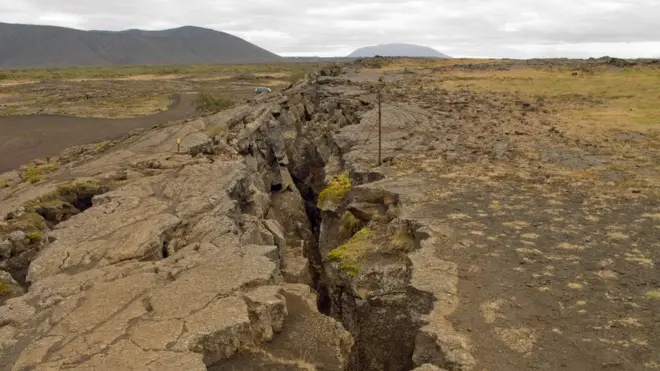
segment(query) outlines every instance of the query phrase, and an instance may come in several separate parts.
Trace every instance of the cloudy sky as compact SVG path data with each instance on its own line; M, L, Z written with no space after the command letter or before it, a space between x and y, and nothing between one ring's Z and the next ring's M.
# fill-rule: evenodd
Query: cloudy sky
M56 25L84 29L122 30L132 28L159 29L193 25L229 32L281 55L343 56L360 46L392 42L414 43L433 47L444 53L458 57L511 57L518 58L564 56L569 57L609 56L630 57L660 57L660 0L414 0L374 0L370 1L326 0L319 2L304 0L187 0L183 1L159 0L0 0L0 22Z

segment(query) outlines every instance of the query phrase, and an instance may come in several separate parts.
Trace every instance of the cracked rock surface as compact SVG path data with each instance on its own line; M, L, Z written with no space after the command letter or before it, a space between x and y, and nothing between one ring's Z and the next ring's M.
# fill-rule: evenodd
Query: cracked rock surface
M311 234L301 197L295 187L289 187L271 200L271 184L282 178L277 161L268 154L250 162L237 154L235 142L221 146L198 134L200 120L168 125L148 132L131 142L93 158L69 164L38 189L17 189L0 203L2 210L13 210L23 202L51 193L54 185L79 177L103 179L95 174L125 171L129 174L109 191L93 197L91 207L46 230L50 242L32 259L26 274L27 293L7 299L0 308L0 370L205 370L209 367L257 370L266 365L285 370L307 369L344 370L354 339L337 321L318 312L316 294L307 284L311 284L302 247ZM269 123L264 119L268 105L264 104L221 113L211 118L213 125L236 125L230 121L239 115L258 129ZM167 144L182 136L187 153L173 154ZM205 146L221 152L190 155ZM11 275L3 272L2 280L10 282ZM10 288L23 289L11 279ZM291 216L303 216L296 222Z
M0 191L0 210L6 214L0 228L0 278L11 294L0 298L0 370L197 370L496 371L620 369L638 370L659 365L656 300L657 274L658 200L641 189L626 195L609 180L573 176L575 171L597 165L621 144L617 136L597 146L559 131L545 111L509 95L419 87L421 81L431 84L443 71L381 69L358 64L321 69L283 92L260 96L252 103L196 120L166 124L123 140L109 150L72 159L37 185L18 184ZM89 182L75 199L67 199L76 210L52 207L52 195L73 180ZM382 109L382 163L378 166L377 92L382 82L387 87ZM50 213L31 214L35 202ZM9 235L29 221L34 228ZM182 138L181 153L174 152L176 138ZM455 68L488 69L494 66L476 65ZM222 133L210 139L206 132Z

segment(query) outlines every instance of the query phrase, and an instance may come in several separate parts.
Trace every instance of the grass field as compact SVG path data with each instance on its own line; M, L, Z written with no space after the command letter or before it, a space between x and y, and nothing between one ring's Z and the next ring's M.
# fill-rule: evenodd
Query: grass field
M542 70L531 68L500 71L453 72L436 74L440 86L451 89L467 87L484 91L514 93L526 99L535 100L545 100L558 110L562 111L561 115L578 125L625 128L644 131L660 127L660 107L657 103L660 98L660 74L658 70L647 69L607 70L588 73L576 72L568 69L558 70Z
M216 64L181 65L126 66L108 66L45 68L13 69L0 69L0 81L56 79L79 79L83 78L90 79L114 79L148 75L157 76L204 76L224 74L229 76L244 73L259 73L263 74L284 73L289 74L293 71L305 70L319 66L319 63L284 63L280 64L242 64L238 65Z
M166 109L172 94L205 92L215 95L219 98L240 101L252 95L255 86L266 86L276 89L287 86L321 65L320 63L284 63L278 64L228 65L213 64L172 66L133 66L46 68L0 70L0 115L56 114L95 118L124 118L144 116L161 112Z

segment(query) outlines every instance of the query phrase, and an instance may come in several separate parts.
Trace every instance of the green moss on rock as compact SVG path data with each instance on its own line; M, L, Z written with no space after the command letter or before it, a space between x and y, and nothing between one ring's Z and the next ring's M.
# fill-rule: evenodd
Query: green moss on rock
M27 181L31 183L36 183L43 180L44 175L57 171L59 168L59 164L50 164L38 166L33 164L25 167L21 174L21 178L23 181Z
M346 272L350 277L356 277L360 269L358 261L364 254L368 250L373 233L373 231L365 227L360 230L344 244L334 249L328 254L328 258L332 261L338 262L342 270Z
M319 194L318 199L318 207L322 207L326 202L331 202L336 204L341 202L345 195L350 191L352 187L352 183L348 173L342 173L332 178L329 182L328 186Z
M11 294L11 290L10 289L6 283L2 281L0 281L0 297L7 296Z
M27 238L29 238L31 242L37 242L41 240L41 233L40 233L36 231L31 231L26 234Z
M19 230L23 231L27 233L32 232L36 232L44 230L46 227L46 223L43 217L37 213L30 211L31 212L26 212L14 219L8 220L6 225L0 226L0 233L4 234Z
M346 211L343 215L341 219L341 232L345 235L350 236L359 231L360 227L360 220L353 215L350 211Z

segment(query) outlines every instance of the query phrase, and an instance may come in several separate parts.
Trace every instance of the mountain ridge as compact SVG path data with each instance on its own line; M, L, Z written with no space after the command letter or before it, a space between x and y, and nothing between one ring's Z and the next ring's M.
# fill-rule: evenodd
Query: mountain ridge
M229 33L196 26L185 26L161 30L150 30L132 29L117 31L95 30L82 30L56 26L4 23L0 23L0 67L9 68L126 65L164 64L225 63L267 63L284 61L282 57Z
M373 57L377 55L391 57L423 57L446 58L452 58L430 47L413 44L399 43L388 43L362 47L357 49L347 56L350 58L369 57Z

